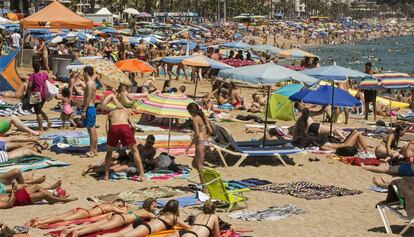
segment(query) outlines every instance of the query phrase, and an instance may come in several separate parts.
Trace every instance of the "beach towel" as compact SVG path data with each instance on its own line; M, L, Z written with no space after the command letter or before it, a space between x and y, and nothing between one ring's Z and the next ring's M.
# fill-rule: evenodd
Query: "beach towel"
M87 200L92 201L99 203L107 202L111 202L117 199L121 199L126 202L133 203L139 201L144 200L150 197L165 198L176 196L183 193L182 191L168 187L160 186L159 187L155 187L139 189L135 191L126 191L119 193L103 195L90 197Z
M89 151L89 146L79 147L73 147L67 144L67 147L59 147L58 145L54 145L51 147L51 151L56 153L59 154L64 153L73 154L77 155L84 154ZM102 152L106 151L106 144L98 144L98 152Z
M104 218L108 214L102 214L102 215L91 217L75 220L69 221L57 222L55 223L42 225L37 228L44 229L54 229L60 227L68 226L73 225L78 225L86 223L92 223L100 220Z
M148 179L151 180L161 180L180 179L187 179L189 176L190 171L189 168L186 167L179 170L180 171L164 170L156 170L147 172L144 176Z
M251 190L260 191L266 191L274 193L283 194L287 194L299 198L310 200L316 200L335 197L361 194L363 191L354 190L338 187L331 185L326 185L314 184L310 182L304 181L296 181L298 182L280 183L273 183L268 185L253 187L251 187Z
M306 152L307 151L314 154L334 154L335 152L335 150L327 150L329 151L320 150L320 148L318 147L309 147L311 148L306 148Z
M388 189L380 187L373 185L368 188L368 189L373 191L376 192L383 193L387 193L388 191Z
M188 196L186 196L175 198L179 203L179 207L181 208L189 206L194 206L202 203L197 199L197 198L192 195ZM163 208L170 199L157 199L157 204L158 208ZM140 202L136 202L135 205L141 206L143 205L143 201L138 201Z
M165 129L155 126L147 125L143 125L137 124L137 129L139 129L143 131L143 132L158 131L166 131Z
M8 162L0 163L0 174L5 173L13 169L18 169L22 172L24 172L32 170L43 169L51 167L58 167L71 165L69 163L58 161L51 160L50 158L46 157L23 157L17 159L9 160Z
M343 157L341 161L344 163L349 164L356 166L361 166L361 164L367 165L378 166L380 165L380 161L378 159L374 158L370 158L364 159L357 157Z
M240 180L231 180L227 182L225 180L226 189L231 190L248 188L258 186L264 185L271 184L271 182L266 180L263 180L252 178L248 179Z
M283 219L288 217L292 215L297 215L305 213L305 211L292 205L288 204L281 206L274 206L264 209L256 211L248 211L244 210L240 211L236 211L229 214L229 216L235 219L239 219L247 221L273 221Z
M191 157L195 156L195 149L193 145L186 153L187 148L169 148L171 149L165 148L157 148L157 151L161 153L163 153L161 152L167 153L173 156L191 156Z
M87 137L89 136L87 131L54 131L54 132L42 134L40 137L42 139L49 140L53 140L57 138L67 139L68 138L76 138Z
M71 137L72 138L66 138L66 143L73 147L77 147L90 146L90 140L89 136L85 137L79 137L75 138ZM107 140L107 137L98 137L98 142L97 140L98 145L102 144L106 144Z
M38 129L38 125L37 120L24 120L22 121L24 125L32 129ZM58 118L52 118L51 120L50 118L51 124L51 128L58 128L62 127L62 120ZM46 121L43 121L43 127L47 127L48 126ZM70 126L71 125L69 121L67 121L66 124L68 126Z
M172 135L170 138L171 141L191 141L192 139L190 135ZM157 134L159 135L154 135L156 143L158 141L168 141L168 135L167 135ZM141 135L139 136L135 136L136 139L140 140L144 140L148 137L145 135Z
M82 237L95 237L99 235L102 235L112 233L116 233L125 229L130 225L125 225L127 226L124 226L109 230L94 232L96 233L86 235L82 235ZM61 235L62 230L55 230L57 231L52 231L47 233L47 235L55 237L59 237L60 233ZM68 237L72 237L72 234L70 234L66 236Z

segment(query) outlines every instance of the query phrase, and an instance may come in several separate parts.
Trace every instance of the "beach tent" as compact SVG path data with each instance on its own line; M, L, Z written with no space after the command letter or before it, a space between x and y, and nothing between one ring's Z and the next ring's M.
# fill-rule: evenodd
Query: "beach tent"
M282 87L271 95L270 100L269 110L269 114L271 118L276 119L287 121L291 121L295 119L294 110L294 106L291 100L289 100L289 97L299 91L303 88L303 84L289 84Z
M103 7L105 8L102 8L95 13L97 15L111 15L115 18L119 18L119 16L110 12L107 8Z
M36 28L61 29L93 29L93 21L82 17L77 14L73 12L57 1L54 1L41 10L21 20L21 25L23 29Z
M16 57L19 51L20 50L14 50L9 54L5 56L0 57L0 91L16 91L23 83L16 69Z

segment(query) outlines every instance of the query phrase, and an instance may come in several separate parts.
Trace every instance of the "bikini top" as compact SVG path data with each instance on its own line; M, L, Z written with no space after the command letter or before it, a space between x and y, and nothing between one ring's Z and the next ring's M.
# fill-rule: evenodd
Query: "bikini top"
M209 230L209 235L210 237L213 233L213 230L207 225L210 219L211 215L209 215L208 219L206 223L207 224L193 224L193 226L201 226L207 228L208 232Z
M101 205L97 205L95 206L91 209L99 208L100 209L102 213L100 214L104 214L105 212L102 207L99 206Z
M131 210L127 212L127 214L134 215L136 221L140 221L141 219L141 217L136 214L133 210Z
M165 226L166 230L172 230L173 228L173 226L169 224L169 223L162 219L158 217L156 218L161 221Z

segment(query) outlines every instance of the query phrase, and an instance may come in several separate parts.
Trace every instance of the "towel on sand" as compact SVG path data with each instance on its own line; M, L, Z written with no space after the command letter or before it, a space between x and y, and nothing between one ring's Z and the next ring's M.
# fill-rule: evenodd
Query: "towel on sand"
M37 120L25 120L23 121L22 121L24 125L32 129L38 129L38 124ZM50 118L51 123L51 127L54 128L58 128L62 127L62 120L58 118L52 118L51 120ZM42 125L44 126L42 127L46 127L48 126L46 121L44 121ZM66 125L70 126L71 124L67 120Z
M399 201L399 200L392 186L395 185L397 186L399 193L402 198L404 198L405 204L404 208L406 212L408 217L413 218L414 216L414 177L403 177L405 178L398 179L391 181L391 182L388 187L388 194L386 200L380 203L390 203L394 202Z
M179 207L181 208L189 206L194 206L201 203L197 198L192 195L190 196L184 196L176 198L174 199L177 200L179 203ZM157 199L157 205L159 208L163 208L170 199ZM136 202L135 205L141 206L143 205L143 201L138 201L140 202Z
M155 187L139 189L135 191L126 191L119 193L96 196L88 198L89 201L93 201L99 203L107 202L111 202L117 199L121 199L126 202L133 203L142 200L144 200L150 197L165 198L176 196L184 192L178 190L167 187L159 186L161 187Z
M226 186L226 189L230 190L241 189L259 186L264 185L271 184L271 182L266 180L262 180L254 178L249 178L251 179L235 180L231 180L227 182L225 182Z
M73 225L79 225L85 223L92 223L100 220L104 218L108 214L102 214L102 215L91 217L76 220L68 221L58 222L50 224L47 224L39 226L40 229L54 229L60 227L68 226Z
M89 146L79 147L73 147L69 145L70 146L64 147L59 147L58 145L54 145L51 147L51 151L57 153L57 154L66 153L79 155L80 154L84 154L89 151ZM99 144L98 147L98 152L102 152L106 151L106 144Z
M326 185L314 184L310 182L304 181L296 181L298 182L280 183L274 183L267 185L255 187L252 187L251 190L260 191L266 191L274 193L283 194L287 194L299 198L310 200L315 200L335 197L339 196L343 196L361 194L362 191L355 190L351 190L330 185Z
M144 174L145 176L145 178L153 180L161 180L180 179L187 179L189 176L190 171L189 168L186 167L179 170L180 171L164 170L158 170L150 171Z
M256 211L247 211L245 210L233 212L229 214L229 216L235 219L240 219L248 221L261 221L266 220L271 221L283 219L288 217L292 215L296 215L304 213L304 210L301 209L289 204L285 204L287 205L279 206L275 206L260 210Z
M81 235L84 237L95 237L99 235L109 234L112 233L116 233L125 229L130 225L125 225L127 226L124 226L109 230L94 232L96 233L85 235ZM55 230L57 231L52 231L47 233L47 235L55 237L59 237L62 231L63 230ZM72 234L69 234L68 237L72 237Z
M0 163L0 174L5 173L11 170L16 168L20 170L22 172L39 169L43 169L51 167L67 166L71 164L59 161L56 161L49 159L51 158L46 157L24 157L16 159L10 160L8 162Z

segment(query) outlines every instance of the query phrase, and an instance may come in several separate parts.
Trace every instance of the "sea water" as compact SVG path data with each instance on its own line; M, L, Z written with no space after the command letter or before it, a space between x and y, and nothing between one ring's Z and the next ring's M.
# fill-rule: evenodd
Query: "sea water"
M311 47L308 47L307 50L319 56L321 66L326 65L330 65L334 62L338 65L358 70L364 70L364 64L367 62L372 62L376 71L394 71L399 72L414 73L414 37L412 34L411 36L389 37L378 39L365 40L356 44L346 45L323 45Z

